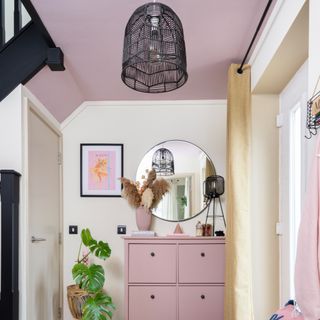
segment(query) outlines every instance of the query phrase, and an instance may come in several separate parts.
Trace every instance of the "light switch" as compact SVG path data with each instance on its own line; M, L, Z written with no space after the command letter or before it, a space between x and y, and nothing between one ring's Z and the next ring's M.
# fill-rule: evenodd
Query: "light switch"
M117 234L126 234L126 225L118 225L117 228Z
M69 225L69 234L78 234L78 226L76 225Z

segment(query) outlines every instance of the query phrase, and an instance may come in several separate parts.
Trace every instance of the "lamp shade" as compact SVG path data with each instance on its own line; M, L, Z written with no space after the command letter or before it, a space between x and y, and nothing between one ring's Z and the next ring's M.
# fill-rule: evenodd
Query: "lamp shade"
M204 195L208 198L216 198L221 196L224 192L224 178L221 176L217 175L213 175L208 177L207 177L204 183Z
M158 175L163 176L174 175L174 160L173 155L171 151L165 148L161 148L157 150L156 150L153 156L152 161L152 169L154 169Z
M137 91L147 93L160 93L172 91L180 87L186 82L188 77L187 72L186 54L183 29L180 19L171 8L161 3L156 2L152 2L141 6L133 13L128 22L125 31L121 79L129 87Z

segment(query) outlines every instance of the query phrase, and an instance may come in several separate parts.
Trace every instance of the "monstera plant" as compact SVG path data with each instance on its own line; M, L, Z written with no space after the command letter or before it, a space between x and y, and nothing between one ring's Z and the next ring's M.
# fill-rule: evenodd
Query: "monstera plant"
M81 242L76 263L72 269L72 276L77 286L68 286L68 299L70 310L73 315L76 319L89 320L104 320L111 319L113 314L112 311L116 308L112 302L112 298L103 291L103 287L105 282L105 273L103 267L100 265L88 263L90 254L98 258L105 260L111 256L111 250L107 242L99 241L92 238L91 234L89 229L83 229L81 233ZM88 251L86 254L81 255L82 246L87 247ZM78 312L74 311L78 309Z

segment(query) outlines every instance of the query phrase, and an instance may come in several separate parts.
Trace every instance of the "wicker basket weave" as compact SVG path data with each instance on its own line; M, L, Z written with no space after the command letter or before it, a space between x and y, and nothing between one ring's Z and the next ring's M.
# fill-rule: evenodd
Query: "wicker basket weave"
M89 296L88 292L84 290L80 289L78 285L71 285L67 287L67 295L69 308L71 313L73 317L74 318L79 320L82 319L82 308L86 300Z

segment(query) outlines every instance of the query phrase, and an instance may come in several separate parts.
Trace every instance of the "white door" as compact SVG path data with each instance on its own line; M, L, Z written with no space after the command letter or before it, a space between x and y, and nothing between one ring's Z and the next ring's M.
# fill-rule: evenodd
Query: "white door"
M31 109L28 113L28 138L29 144L28 153L28 208L29 240L28 273L27 303L29 308L28 315L28 320L55 320L59 318L60 296L60 247L59 243L60 221L60 170L58 160L60 141L59 135L54 131L36 114Z

